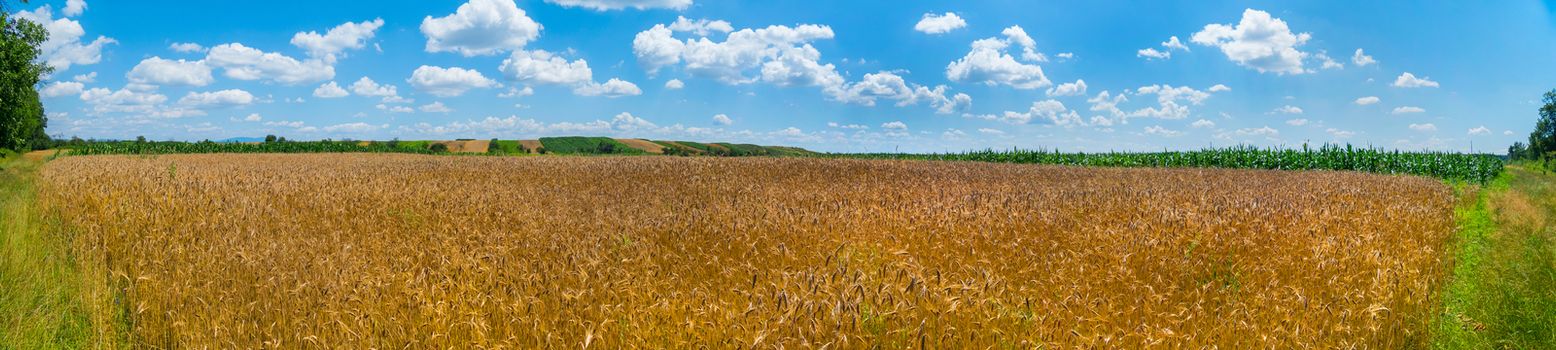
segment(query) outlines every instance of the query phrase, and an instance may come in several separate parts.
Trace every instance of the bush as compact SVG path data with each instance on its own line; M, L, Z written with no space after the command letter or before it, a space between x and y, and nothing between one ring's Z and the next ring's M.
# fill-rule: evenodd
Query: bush
M439 153L447 153L449 150L447 145L442 143L435 143L428 147L432 152Z

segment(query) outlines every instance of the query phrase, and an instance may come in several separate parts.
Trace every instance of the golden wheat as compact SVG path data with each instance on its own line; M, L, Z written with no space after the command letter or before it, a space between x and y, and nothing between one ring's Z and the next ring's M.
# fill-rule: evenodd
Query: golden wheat
M1100 169L948 162L785 159L478 157L336 155L205 155L146 157L81 156L54 161L42 172L42 202L60 214L78 243L77 254L104 287L97 299L98 324L134 345L203 348L435 348L639 347L932 348L1045 347L1424 348L1446 270L1445 252L1453 228L1452 191L1435 180L1350 173L1171 169Z

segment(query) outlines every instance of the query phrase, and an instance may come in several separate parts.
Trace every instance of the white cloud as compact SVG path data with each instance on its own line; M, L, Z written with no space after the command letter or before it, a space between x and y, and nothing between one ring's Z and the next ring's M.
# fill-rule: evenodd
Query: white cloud
M1484 126L1479 126L1477 127L1468 129L1467 134L1474 136L1480 136L1489 135L1493 132L1490 129Z
M1182 132L1171 130L1161 126L1149 126L1144 129L1146 135L1154 135L1166 137L1174 137L1182 135Z
M1509 130L1505 130L1502 135L1511 136L1516 134L1513 131Z
M947 12L942 15L930 13L924 14L919 22L913 27L917 31L929 34L943 34L959 28L967 27L966 21L956 14L952 12Z
M1336 61L1327 54L1327 51L1320 50L1314 57L1321 63L1321 69L1343 69L1343 64Z
M1114 122L1108 118L1123 122L1130 118L1184 119L1191 115L1190 106L1201 104L1213 94L1207 92L1193 89L1185 86L1175 87L1168 85L1153 85L1141 87L1133 91L1127 90L1123 93L1115 96L1111 95L1109 91L1104 91L1086 101L1091 104L1091 111L1104 112L1109 116L1098 116L1093 118L1093 124L1106 126ZM1130 94L1137 96L1156 95L1158 107L1146 107L1126 112L1117 105L1127 101Z
M1001 130L989 128L981 128L977 130L981 133L989 135L1005 135L1005 132Z
M616 10L631 8L642 10L647 9L664 9L683 10L692 5L693 0L545 0L546 2L568 7L581 7L597 11Z
M1418 78L1410 72L1405 72L1397 78L1395 82L1391 85L1394 87L1409 88L1434 87L1439 87L1439 83L1431 80L1427 77L1422 77Z
M1232 89L1231 88L1225 85L1221 84L1216 84L1209 88L1208 87L1208 91L1213 93L1216 92L1222 92L1229 91Z
M672 90L678 90L684 88L684 84L681 80L677 79L671 79L664 84L664 88Z
M416 109L409 107L405 106L393 105L379 104L375 106L378 109L386 111L392 113L414 113Z
M1338 139L1342 139L1351 137L1355 135L1355 132L1348 131L1334 128L1330 128L1325 131L1330 134L1333 138Z
M1070 96L1083 96L1087 94L1088 87L1084 80L1079 79L1072 83L1065 83L1061 84L1056 87L1048 89L1046 93L1049 97Z
M257 122L263 120L262 116L260 114L256 113L252 113L242 119L243 121L252 122Z
M1272 138L1279 136L1279 130L1265 126L1260 128L1245 128L1234 131L1238 136L1260 136Z
M705 19L691 20L684 17L678 16L677 20L669 25L669 30L676 32L686 32L693 33L699 36L707 36L713 33L728 33L734 30L731 23L723 20L711 20Z
M577 95L584 96L602 96L610 98L641 95L641 89L633 83L613 78L604 83L594 83L592 82L576 87L573 92Z
M81 15L88 7L87 3L83 0L66 0L66 6L62 10L62 15L69 17L73 17Z
M240 43L230 43L216 46L210 49L205 62L214 67L224 68L226 77L241 80L267 80L288 85L325 81L333 78L335 74L334 67L321 60L311 59L301 61L278 53L266 52L245 46Z
M1141 49L1137 51L1137 57L1144 57L1148 59L1170 59L1173 50L1181 50L1187 52L1191 50L1182 43L1180 39L1176 36L1171 36L1168 41L1159 44L1165 49L1159 50L1152 48Z
M1302 114L1305 112L1301 108L1289 105L1286 105L1275 109L1271 113L1288 114Z
M1420 113L1424 113L1425 109L1419 107L1413 106L1404 106L1400 107L1393 108L1392 114L1403 114Z
M534 94L534 89L528 86L526 86L521 89L516 87L512 87L507 91L499 94L498 97L503 98L515 98L520 97L529 96Z
M324 132L338 133L365 133L379 130L382 126L373 125L362 122L356 122L354 123L349 123L332 125L321 128Z
M1362 97L1355 100L1354 103L1358 105L1363 105L1363 106L1375 104L1381 102L1380 98L1375 96L1365 96L1367 97Z
M521 50L527 43L538 38L542 29L541 25L527 16L525 11L517 7L513 0L471 0L458 8L454 14L438 18L426 17L420 27L421 32L427 37L426 52L456 52L467 57L496 54L501 52Z
M349 93L335 82L331 81L316 88L313 93L313 96L321 98L339 98L349 96Z
M207 48L199 44L193 43L174 43L169 46L172 51L183 53L202 53L207 51Z
M169 60L158 57L152 57L141 61L127 73L129 81L136 84L161 85L176 85L200 87L213 83L212 69L203 61Z
M1304 126L1308 124L1310 120L1306 119L1291 119L1286 121L1287 126L1288 125L1295 126Z
M84 27L77 21L66 18L53 18L52 6L46 4L31 11L19 11L14 16L42 25L48 33L48 37L40 46L41 53L40 60L60 71L68 70L72 65L90 65L101 61L101 52L104 46L117 43L114 39L103 36L99 36L89 43L82 43L81 39L85 34ZM72 4L66 3L65 15L70 16L73 12ZM82 7L78 10L84 10L85 4L81 3ZM74 12L77 16L81 12Z
M107 113L124 113L131 114L138 118L175 118L205 115L203 111L197 109L182 107L168 107L164 105L168 98L164 95L151 92L141 92L130 89L111 90L102 88L93 88L82 92L80 96L81 100L91 106L88 114L95 115L101 115Z
M232 89L210 92L191 92L179 100L178 104L186 106L200 107L207 106L235 106L252 104L256 98L252 94L244 90Z
M447 68L423 65L416 69L408 81L410 85L422 91L441 97L452 97L461 95L470 90L475 89L493 88L499 86L497 82L487 78L477 71L457 67Z
M1040 66L1021 62L1005 51L1012 45L1019 45L1024 49L1023 60L1030 61L1045 61L1042 55L1036 51L1034 42L1020 26L1012 26L1003 31L1004 39L994 37L978 40L971 44L972 50L962 58L952 62L946 67L946 75L951 81L981 83L992 86L997 85L1005 85L1020 89L1035 89L1052 85Z
M1201 45L1217 47L1232 61L1239 65L1257 70L1262 73L1271 72L1282 75L1287 74L1301 74L1311 72L1303 67L1303 61L1310 55L1297 49L1311 39L1310 33L1293 33L1285 22L1272 16L1267 12L1246 8L1238 25L1216 24L1206 25L1202 31L1193 34L1191 41Z
M1410 124L1408 127L1409 129L1420 132L1429 132L1436 131L1437 127L1433 124L1429 123L1423 124Z
M712 117L714 124L724 126L733 125L733 120L725 114L718 114Z
M87 74L76 75L72 79L73 81L83 83L94 83L97 77L97 72L91 72Z
M937 86L933 89L917 84L911 84L896 73L882 72L866 74L860 81L846 84L840 87L828 87L823 90L837 101L860 104L867 106L874 106L877 99L896 100L899 107L916 104L926 100L930 106L937 108L937 113L948 114L958 111L964 111L971 105L971 97L964 94L948 96L946 86Z
M521 50L513 53L511 57L504 60L499 69L508 79L527 83L569 85L577 85L589 83L592 79L592 72L586 60L580 59L570 62L563 58L543 50L526 51Z
M435 113L446 113L453 112L453 110L442 103L443 102L439 101L419 107L422 112Z
M1204 119L1199 119L1192 123L1190 127L1197 128L1212 128L1217 125L1212 121Z
M385 84L379 84L370 78L363 77L351 85L351 91L357 95L361 96L376 97L381 97L387 101L398 98L397 87L393 85Z
M900 121L893 121L891 122L884 123L880 126L884 129L891 130L907 130L908 126L904 123Z
M1076 111L1070 110L1059 101L1050 99L1036 102L1025 112L1006 111L999 115L983 115L970 117L988 120L994 120L1017 125L1027 124L1036 119L1046 124L1066 127L1084 125L1085 122Z
M65 96L80 95L84 90L85 85L83 83L71 81L63 81L59 82L55 82L47 85L39 92L42 97L49 98Z
M348 22L334 27L322 35L315 31L303 32L296 33L290 43L307 51L310 56L323 59L327 62L334 62L339 54L345 51L363 48L368 40L372 39L379 28L385 23L380 17L379 19L357 23Z
M1372 56L1366 55L1362 49L1358 48L1355 52L1352 57L1352 62L1358 67L1362 67L1370 65L1376 64L1377 62Z

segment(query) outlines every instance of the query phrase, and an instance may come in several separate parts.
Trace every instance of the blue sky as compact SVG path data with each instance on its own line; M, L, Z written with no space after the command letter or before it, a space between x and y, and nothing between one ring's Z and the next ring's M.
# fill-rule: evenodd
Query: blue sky
M44 57L58 69L43 89L52 135L89 138L216 139L274 134L296 139L522 139L558 135L586 135L792 145L827 151L942 151L1018 147L1087 151L1183 149L1240 144L1267 146L1344 143L1406 149L1501 150L1531 130L1540 94L1556 86L1556 26L1552 4L1529 1L1465 2L1168 2L563 0L375 1L141 1L59 0L22 5L19 16L45 23L53 32Z

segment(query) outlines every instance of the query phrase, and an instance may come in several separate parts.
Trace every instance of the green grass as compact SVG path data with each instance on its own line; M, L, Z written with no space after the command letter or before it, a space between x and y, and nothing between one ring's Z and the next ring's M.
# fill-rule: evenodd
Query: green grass
M498 140L489 146L489 153L505 155L511 155L524 154L519 149L521 145L518 140Z
M35 193L33 187L33 174L40 164L11 157L0 161L0 220L0 348L35 349L82 348L92 341L93 331L81 290L82 276L70 254L68 238L47 229L47 224L35 207Z
M1481 349L1500 348L1521 349L1556 348L1556 245L1551 244L1556 231L1556 177L1516 168L1490 182L1472 202L1462 205L1456 211L1459 226L1452 279L1445 292L1444 310L1437 323L1435 349Z
M548 153L559 154L645 154L647 153L607 137L548 137L538 139Z

